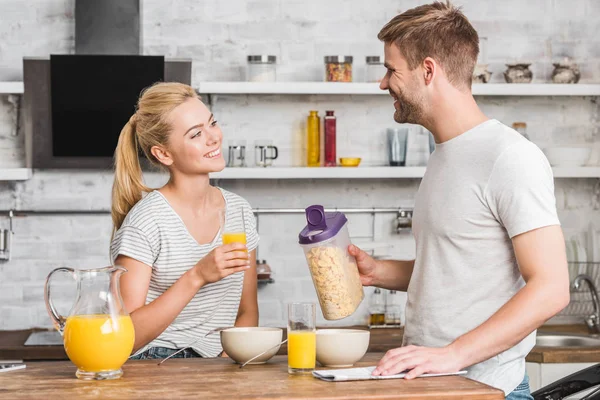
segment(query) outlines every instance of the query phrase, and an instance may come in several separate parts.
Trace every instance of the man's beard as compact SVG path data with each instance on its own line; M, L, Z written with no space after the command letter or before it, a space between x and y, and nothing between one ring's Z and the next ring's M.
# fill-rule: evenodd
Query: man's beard
M422 124L423 116L423 111L422 102L420 102L415 98L411 98L402 93L392 92L394 96L398 99L398 109L395 110L394 115L394 120L399 123Z

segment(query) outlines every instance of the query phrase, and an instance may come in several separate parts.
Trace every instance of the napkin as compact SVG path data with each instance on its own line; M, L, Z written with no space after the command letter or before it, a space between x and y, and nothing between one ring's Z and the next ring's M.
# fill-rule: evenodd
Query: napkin
M407 373L400 373L395 375L381 376L373 376L372 372L377 367L373 366L374 367L355 368L331 370L325 370L313 371L313 376L320 379L331 382L366 380L372 380L395 379L404 378ZM453 375L462 375L467 373L467 371L463 370L458 372L452 373L424 374L419 377L431 377Z

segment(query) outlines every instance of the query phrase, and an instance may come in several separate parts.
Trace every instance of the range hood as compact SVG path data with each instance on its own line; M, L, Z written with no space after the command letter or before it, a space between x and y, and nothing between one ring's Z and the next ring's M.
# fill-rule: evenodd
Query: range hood
M136 55L141 54L142 45L141 24L141 0L76 0L75 5L75 54L82 55Z
M43 58L24 58L23 64L24 84L25 91L23 105L25 125L26 165L31 168L112 169L114 151L120 131L131 115L140 92L146 87L158 81L177 82L191 84L191 59L166 59L162 56L142 55L141 8L142 0L75 0L75 55L53 55ZM91 124L86 121L97 121Z

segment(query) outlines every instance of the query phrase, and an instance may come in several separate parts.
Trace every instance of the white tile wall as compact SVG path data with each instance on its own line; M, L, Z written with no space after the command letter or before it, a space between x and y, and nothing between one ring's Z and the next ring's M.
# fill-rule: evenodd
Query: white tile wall
M361 80L365 55L382 55L382 46L375 37L379 29L397 13L424 2L401 0L382 0L374 4L357 0L262 0L250 1L144 0L143 5L143 31L144 53L193 58L194 80L243 80L246 54L267 53L277 55L279 80L321 80L323 55L348 54L355 56L355 78ZM547 81L552 71L551 59L564 56L576 57L582 69L582 82L600 82L600 41L596 34L600 27L600 9L598 0L537 0L524 3L518 0L497 1L457 0L482 36L489 37L488 55L494 82L501 82L505 61L531 59L535 82ZM340 156L361 156L367 165L385 164L384 129L393 125L391 101L385 96L263 96L218 96L212 108L224 130L225 139L247 139L249 147L255 139L271 139L281 150L276 166L303 165L303 121L310 109L337 111ZM12 262L0 264L0 330L51 325L43 303L43 282L49 270L60 266L93 267L107 265L110 215L29 216L16 218ZM332 207L383 207L412 206L418 180L307 181L221 181L223 186L247 198L254 207L305 207L316 202ZM74 52L74 0L35 0L26 5L17 0L0 1L0 81L22 79L22 57ZM600 107L589 98L481 98L477 99L487 114L504 122L527 121L530 137L542 147L551 144L590 144L600 142ZM301 251L295 240L303 224L302 215L261 215L260 220L260 257L267 259L275 273L276 283L259 289L261 324L284 326L286 302L317 299ZM97 210L109 208L112 177L109 173L72 171L36 171L32 180L18 183L0 181L0 209L18 208L29 209ZM590 221L600 227L600 214L594 207L595 179L557 180L556 190L559 213L567 236L585 230ZM393 240L396 244L388 256L414 257L414 243L410 237L392 234L392 215L377 216L373 232L371 214L351 215L351 235L362 240ZM0 96L0 167L24 166L23 133L16 133L16 110L9 96ZM59 308L67 313L72 294L66 277L60 284ZM365 322L365 303L358 314L340 324ZM159 186L164 176L150 175L150 185ZM7 219L0 217L0 227L6 227Z

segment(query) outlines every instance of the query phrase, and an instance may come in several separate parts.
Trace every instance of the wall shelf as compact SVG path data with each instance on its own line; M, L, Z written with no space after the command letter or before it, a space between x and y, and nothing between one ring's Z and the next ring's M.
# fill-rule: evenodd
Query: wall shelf
M32 177L32 168L0 168L0 181L16 181L27 180Z
M383 167L320 167L316 168L300 167L236 168L228 168L218 173L211 174L211 179L370 179L400 178L409 179L417 179L422 178L425 172L425 167ZM600 178L600 167L555 167L553 170L555 178Z
M381 91L377 83L349 83L327 82L243 82L200 82L197 87L198 92L202 94L287 94L310 95L389 95L388 91ZM544 84L473 84L473 94L481 96L600 96L600 84L557 84L548 83Z
M0 81L0 94L23 94L24 92L24 83L22 82L6 82Z

